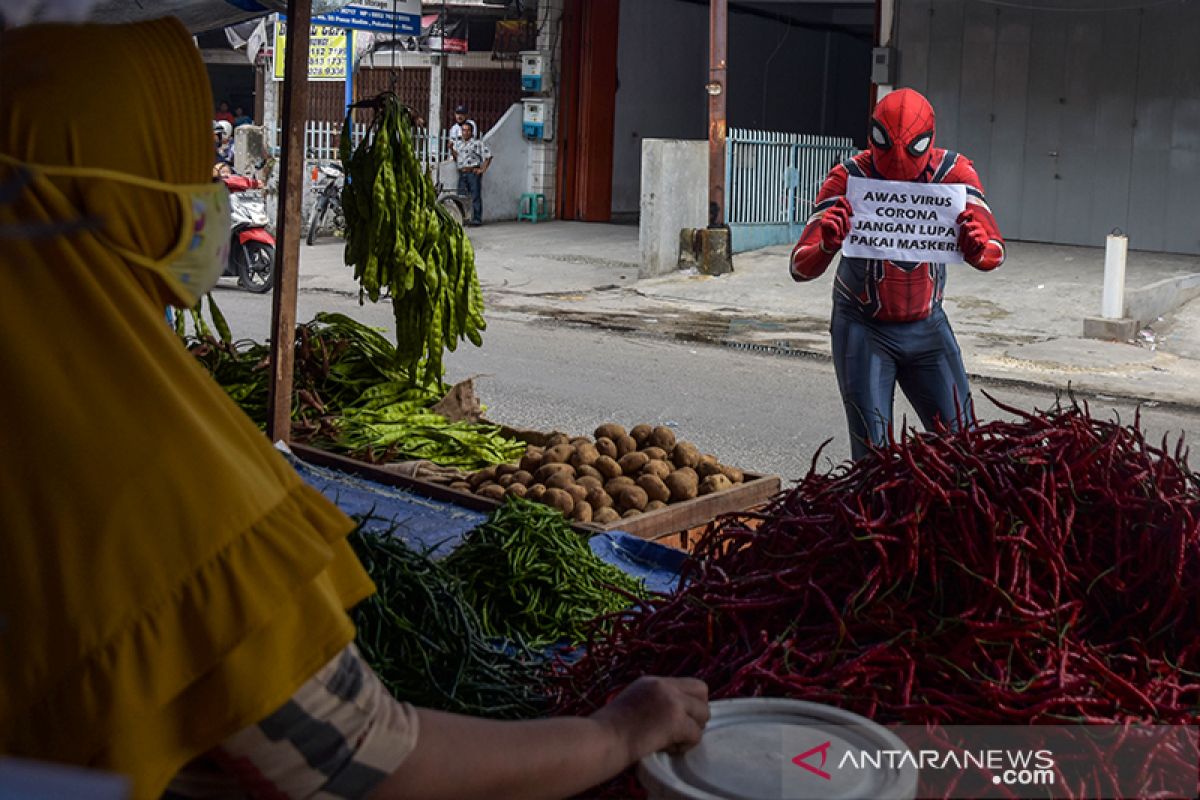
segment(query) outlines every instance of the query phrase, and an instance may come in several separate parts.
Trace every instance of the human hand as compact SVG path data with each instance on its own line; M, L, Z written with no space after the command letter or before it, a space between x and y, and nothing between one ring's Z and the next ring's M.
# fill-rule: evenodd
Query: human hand
M633 763L647 755L667 749L686 749L698 743L709 718L708 689L705 683L696 679L643 676L622 691L603 708L593 714L591 719L612 728L620 745L627 749L627 763Z
M850 219L853 215L852 209L845 197L839 197L835 204L823 214L820 224L821 248L830 254L841 248L851 226Z
M989 240L987 232L983 225L975 216L972 210L968 209L962 212L956 220L960 227L958 243L965 259L968 263L975 264L979 263L983 256Z

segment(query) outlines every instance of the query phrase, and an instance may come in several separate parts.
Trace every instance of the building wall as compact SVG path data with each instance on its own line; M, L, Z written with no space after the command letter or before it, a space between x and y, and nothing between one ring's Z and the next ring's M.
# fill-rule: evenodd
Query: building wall
M1002 229L1010 239L1099 246L1115 227L1127 232L1132 247L1146 250L1200 254L1200 231L1191 190L1200 180L1200 29L1200 3L1132 4L1119 0L1059 0L1060 11L1035 10L973 0L897 0L898 83L927 93L938 116L938 144L964 153L975 162Z
M866 31L857 37L849 33L804 28L731 10L729 20L728 116L729 126L854 137L863 140L869 108L871 42ZM613 212L616 218L637 214L640 197L641 142L643 138L702 139L707 136L707 112L708 4L683 0L621 0L619 29L618 78L614 131ZM775 6L784 14L806 12L802 4Z

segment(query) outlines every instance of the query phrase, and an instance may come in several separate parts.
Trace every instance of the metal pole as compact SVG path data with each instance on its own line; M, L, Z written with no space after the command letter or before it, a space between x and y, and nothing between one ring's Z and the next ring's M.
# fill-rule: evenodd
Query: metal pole
M354 103L354 76L353 76L355 60L354 33L350 28L345 30L346 40L346 63L345 98L345 104L347 108Z
M280 164L278 230L273 301L271 346L271 383L268 402L267 434L271 441L289 441L292 400L295 332L301 226L301 206L303 197L304 141L308 104L308 71L311 13L311 0L288 0L287 17L289 40L286 50L283 97L282 150Z
M709 168L709 227L719 227L725 225L725 175L727 124L726 110L727 102L727 27L728 21L727 0L710 0L710 37L709 82L706 88L709 94L708 117Z

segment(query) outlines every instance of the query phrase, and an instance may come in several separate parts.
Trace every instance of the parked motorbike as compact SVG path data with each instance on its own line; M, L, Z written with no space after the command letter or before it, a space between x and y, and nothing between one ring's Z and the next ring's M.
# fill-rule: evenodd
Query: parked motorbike
M306 241L309 246L313 245L319 231L322 227L327 216L332 215L332 224L335 232L343 232L345 228L345 219L340 199L344 180L344 174L339 164L327 163L313 168L313 190L316 195L308 224Z
M273 289L276 241L268 228L269 222L265 200L260 189L251 187L248 179L235 177L223 179L230 190L231 214L232 221L229 259L225 266L224 275L237 276L240 287L254 293L264 293Z

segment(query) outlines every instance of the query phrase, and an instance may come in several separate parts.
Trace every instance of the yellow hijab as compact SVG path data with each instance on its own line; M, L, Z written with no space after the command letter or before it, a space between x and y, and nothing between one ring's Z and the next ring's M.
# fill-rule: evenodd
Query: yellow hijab
M38 174L35 164L109 169L179 185L206 182L212 172L211 100L203 65L187 31L174 19L129 25L36 26L0 34L0 155L0 245L0 690L0 752L73 763L130 774L138 797L156 797L182 764L279 707L309 676L354 637L345 610L374 590L344 539L352 523L307 486L181 346L162 318L162 287L153 272L121 260L112 244L152 257L168 253L180 233L180 205L170 194L117 182Z

